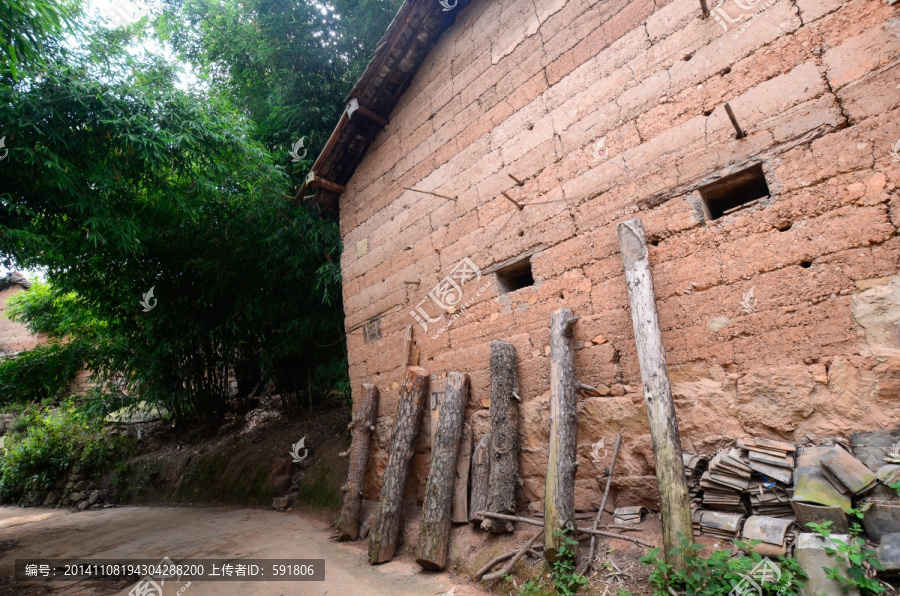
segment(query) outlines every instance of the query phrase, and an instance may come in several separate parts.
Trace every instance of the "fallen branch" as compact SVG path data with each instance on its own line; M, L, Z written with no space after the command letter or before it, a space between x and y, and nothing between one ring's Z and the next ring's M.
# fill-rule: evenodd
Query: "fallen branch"
M532 546L537 539L543 535L543 530L533 537L521 548L515 551L510 561L499 571L483 576L483 581L491 581L500 578L509 572L526 553Z
M619 534L588 528L576 528L577 532L588 535L610 537L635 543L648 548L654 548L655 545L633 538ZM541 527L545 526L542 520L541 520L510 515L500 514L482 511L480 511L475 514L482 517L489 517L511 521L515 521L537 526Z
M593 524L593 529L597 530L607 502L619 449L621 442L622 434L618 433L611 461L610 468L602 500ZM587 557L577 572L583 576L589 570L592 564L596 545L596 537L592 536Z

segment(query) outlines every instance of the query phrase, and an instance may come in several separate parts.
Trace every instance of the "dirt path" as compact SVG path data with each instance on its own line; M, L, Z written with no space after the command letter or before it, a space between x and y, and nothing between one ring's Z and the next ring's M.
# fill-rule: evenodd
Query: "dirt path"
M266 558L326 559L326 580L321 582L194 582L183 591L184 596L219 595L310 595L359 596L372 594L396 596L442 594L455 587L454 596L474 596L488 593L449 575L426 573L408 557L400 557L389 563L374 567L368 565L364 543L334 543L326 518L296 511L286 513L256 509L172 507L127 507L81 512L59 510L0 507L0 541L14 541L14 545L0 552L0 575L5 579L6 593L85 595L128 594L135 584L55 583L49 592L46 585L10 588L15 559L36 557L47 558L196 558ZM165 586L166 596L185 586Z

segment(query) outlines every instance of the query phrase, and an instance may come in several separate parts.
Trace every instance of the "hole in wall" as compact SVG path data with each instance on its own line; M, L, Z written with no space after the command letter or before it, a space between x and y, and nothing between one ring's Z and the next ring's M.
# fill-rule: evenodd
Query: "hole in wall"
M707 117L708 117L714 112L714 108L710 108L703 111L703 115Z
M731 73L731 67L727 67L723 70L719 73L721 77Z
M692 58L693 54L691 53L684 55L682 59L684 61L688 61Z
M799 264L803 268L810 268L812 264L812 262L810 261L803 261Z
M524 235L524 231L520 230L519 232L518 230L518 235L519 237L523 237Z
M531 264L529 256L505 266L495 272L500 294L504 294L534 285L534 281Z
M529 123L527 126L527 130L531 131L534 128L534 124L533 123Z
M720 179L712 183L699 188L705 214L708 220L715 220L756 203L762 199L768 197L770 194L761 163L750 167Z
M648 240L650 245L655 247L660 245L661 239L654 237L652 237Z
M792 227L792 223L790 222L786 222L788 223L781 223L776 226L776 229L781 232L785 232L790 230Z

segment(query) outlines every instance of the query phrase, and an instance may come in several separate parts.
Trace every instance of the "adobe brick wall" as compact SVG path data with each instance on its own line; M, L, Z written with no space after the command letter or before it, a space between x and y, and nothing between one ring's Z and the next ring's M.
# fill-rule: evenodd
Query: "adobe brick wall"
M587 383L609 387L610 397L580 399L580 465L576 493L578 510L594 509L600 500L588 454L589 443L624 432L614 494L617 503L656 502L651 450L615 223L639 215L651 239L650 258L684 448L705 453L736 437L751 434L789 440L897 426L900 403L900 164L889 153L900 137L900 23L896 9L879 0L759 0L755 6L763 11L744 28L701 18L698 0L513 0L501 2L475 1L437 43L340 198L346 328L399 306L381 320L383 338L367 345L360 329L348 334L350 373L355 395L363 382L378 384L382 395L365 496L376 499L398 397L403 327L413 324L423 366L438 377L453 369L471 374L472 394L466 417L475 421L477 438L487 427L489 341L502 338L517 345L522 387L522 511L540 507L546 464L550 312L566 305L582 318L576 327L577 373ZM433 337L446 318L424 330L409 313L466 256L482 269L544 245L532 260L535 285L500 296L492 274L465 285L463 300L475 300L445 331ZM772 196L754 207L705 223L696 186L761 160ZM421 496L429 462L427 432L422 432L409 496ZM738 141L721 104L729 101L748 137ZM459 197L456 202L400 188L413 187ZM500 194L503 190L527 206L521 211ZM756 302L750 310L740 303L751 288ZM734 18L741 10L730 0L721 6ZM369 251L359 257L355 245L366 238ZM527 181L520 188L507 174Z
M21 286L13 284L4 290L0 291L0 355L12 355L24 351L32 349L38 344L47 340L44 334L33 335L25 325L9 320L6 313L9 299L26 289Z

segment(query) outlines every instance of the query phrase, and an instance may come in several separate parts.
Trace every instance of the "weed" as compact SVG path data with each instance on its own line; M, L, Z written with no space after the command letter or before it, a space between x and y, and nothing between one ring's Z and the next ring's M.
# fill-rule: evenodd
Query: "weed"
M846 543L839 540L832 541L836 548L826 547L825 552L830 555L835 555L837 561L848 565L847 571L848 575L844 575L838 565L824 568L828 577L842 583L842 592L846 593L855 588L865 595L886 593L886 589L875 579L868 577L866 566L879 570L883 569L874 551L865 548L865 539L860 536L864 532L858 522L853 521L850 529L851 539ZM810 522L805 524L827 540L831 534L830 528L833 522L828 521L820 524ZM862 519L864 513L858 509L847 508L846 513L858 519Z

